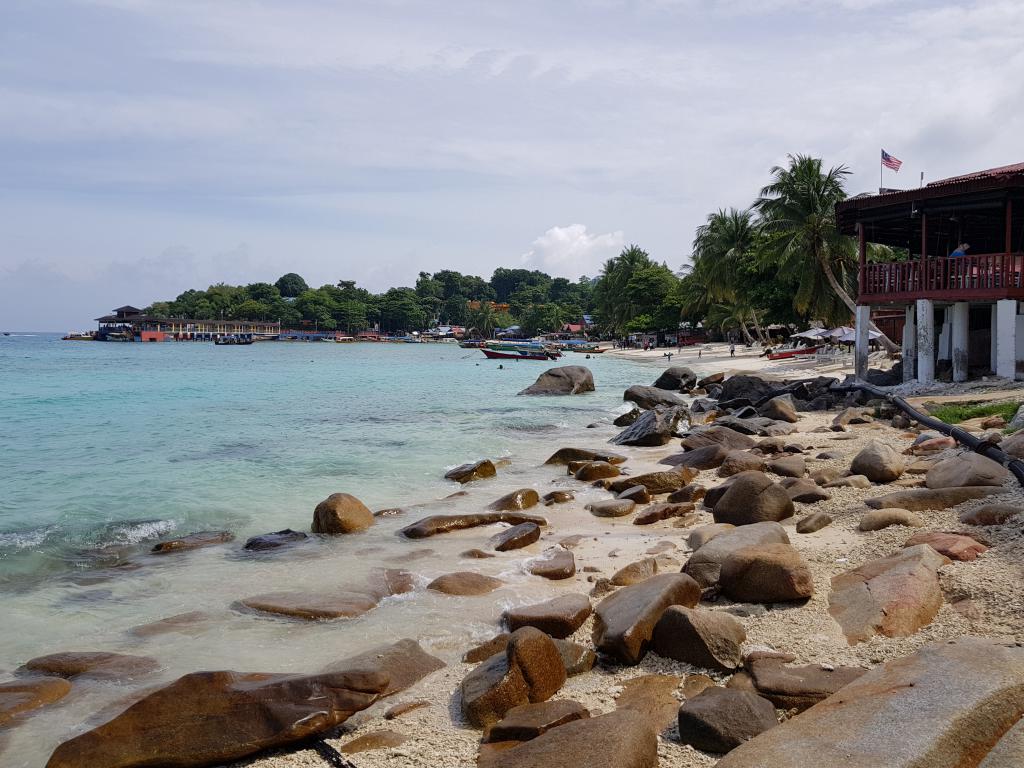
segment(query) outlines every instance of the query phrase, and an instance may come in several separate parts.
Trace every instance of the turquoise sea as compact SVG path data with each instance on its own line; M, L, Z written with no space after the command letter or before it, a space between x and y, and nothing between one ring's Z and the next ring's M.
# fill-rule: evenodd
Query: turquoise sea
M414 543L395 535L398 528L432 512L479 511L500 494L526 485L544 492L567 482L563 473L540 465L560 445L605 446L626 385L651 382L663 366L610 357L570 354L557 364L586 364L593 371L598 391L575 397L516 397L548 364L487 361L480 352L448 344L263 343L241 348L195 343L130 344L64 341L49 333L0 337L0 594L5 610L0 656L0 682L33 656L67 650L107 650L153 656L162 670L144 683L162 682L198 668L305 672L390 639L417 637L438 653L464 648L468 639L492 635L501 606L533 599L546 588L521 567L534 551L473 563L472 569L500 576L509 585L485 599L438 596L421 588L435 575L468 567L457 554L489 536L473 530ZM273 555L247 556L240 548L246 537L288 527L308 531L314 505L332 492L349 491L375 510L437 501L461 489L442 477L448 467L482 457L509 457L498 478L469 485L464 496L380 521L363 535L322 539ZM326 592L356 588L380 565L412 570L421 589L390 599L359 619L309 624L237 611L238 599L269 591ZM125 700L125 686L75 681L74 695L28 719L0 739L0 765L40 766L56 744L95 722L98 713ZM155 540L215 528L231 531L237 539L227 545L167 556L148 554ZM197 610L203 617L180 630L141 638L131 630L138 625ZM592 489L577 490L580 504L559 513L564 524L591 524L582 506Z

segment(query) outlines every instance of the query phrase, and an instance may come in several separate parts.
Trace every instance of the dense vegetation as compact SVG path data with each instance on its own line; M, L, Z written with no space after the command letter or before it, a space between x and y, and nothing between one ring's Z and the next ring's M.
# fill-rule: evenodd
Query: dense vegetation
M448 270L420 273L414 287L397 287L376 295L347 280L311 289L298 274L288 273L273 283L255 283L244 286L214 285L204 291L191 289L169 302L157 302L147 309L151 314L205 319L222 317L277 320L285 327L312 327L353 333L375 326L386 332L422 330L435 324L462 325L488 337L494 329L518 323L526 336L557 330L567 323L580 323L584 314L592 314L602 335L618 337L628 333L675 330L682 324L702 324L709 332L734 333L748 341L768 342L770 324L804 324L813 319L830 324L850 323L856 301L856 244L836 230L835 204L845 198L846 167L824 168L820 159L799 155L789 157L788 166L771 168L770 179L748 209L718 209L696 230L690 263L676 272L634 244L606 262L597 278L581 277L575 282L534 270L497 268L489 279ZM870 258L887 261L895 255L887 249L873 249Z

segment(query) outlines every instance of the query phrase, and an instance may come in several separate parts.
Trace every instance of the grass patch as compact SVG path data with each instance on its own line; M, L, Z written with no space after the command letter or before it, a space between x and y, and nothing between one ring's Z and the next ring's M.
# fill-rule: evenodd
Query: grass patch
M1006 422L1010 421L1016 413L1020 404L1016 402L961 403L952 403L939 405L933 408L928 408L931 415L949 424L957 424L971 419L996 415L1002 416Z

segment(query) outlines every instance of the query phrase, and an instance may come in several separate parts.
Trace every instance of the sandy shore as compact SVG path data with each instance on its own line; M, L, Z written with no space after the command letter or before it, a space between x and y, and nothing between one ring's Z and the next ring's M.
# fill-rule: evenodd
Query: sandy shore
M867 489L831 488L831 499L813 504L796 504L796 515L783 523L791 541L811 566L816 595L806 605L736 605L721 597L706 607L735 612L747 631L746 651L767 648L794 653L798 662L872 667L914 651L926 642L971 634L1010 639L1024 638L1024 603L1020 567L1024 553L1022 520L978 530L993 544L990 550L973 562L954 562L939 571L945 601L935 620L907 639L878 637L851 647L827 610L830 579L839 573L899 550L915 529L896 527L865 533L857 529L868 498L893 491L891 486L877 485ZM423 640L424 646L449 664L419 684L354 716L329 743L339 750L354 739L385 729L405 737L400 745L359 752L349 759L357 768L474 767L481 733L468 726L460 713L457 689L472 666L459 660L466 648ZM546 547L572 534L584 537L575 548L577 576L554 584L559 593L589 593L595 579L608 576L658 546L668 551L665 570L676 570L689 554L685 538L694 526L713 522L711 514L698 504L699 519L687 528L674 527L672 519L643 527L631 525L631 518L597 519L582 508L591 495L586 485L566 476L562 467L540 466L533 473L539 482L578 491L576 502L540 510L550 522L541 541L516 554L520 558L538 555ZM797 432L786 439L805 448L809 472L822 468L848 469L853 456L871 440L879 440L904 451L916 436L914 431L894 429L883 421L848 427L845 433L812 432L831 423L835 413L801 413ZM682 686L687 675L708 674L721 682L729 677L649 654L637 667L597 666L593 671L570 679L556 697L576 699L596 714L616 709L616 697L628 679L653 674L678 676L675 698L683 699ZM756 370L794 377L793 363L774 365L743 349L732 359L719 344L698 357L694 349L673 356L671 363L713 369L717 362L730 371ZM719 758L679 743L674 724L658 737L661 768L685 768L714 765ZM658 462L679 451L678 440L662 447L615 449L629 457L624 470L633 475L667 468ZM265 768L330 765L312 749L268 756L245 764ZM927 531L970 530L959 522L958 512L986 503L981 499L946 511L922 513ZM835 522L814 534L796 534L795 522L811 511L827 512ZM466 547L484 546L493 530L484 528L455 533ZM382 713L397 703L422 699L429 703L389 722ZM609 424L593 429L593 439L581 447L603 449L618 429ZM1024 505L1024 492L1011 480L1001 502ZM715 470L706 470L695 481L710 486L723 482ZM658 359L662 350L650 351L617 351L613 354ZM592 621L588 621L572 639L589 646ZM506 605L494 604L492 633L499 633L499 617ZM539 586L536 602L551 596L551 582ZM458 600L489 600L485 597L454 599L452 619L458 621ZM467 485L467 490L484 501L487 490ZM837 452L840 458L815 459L821 451ZM958 451L952 448L934 458L954 457ZM552 450L561 446L553 435Z

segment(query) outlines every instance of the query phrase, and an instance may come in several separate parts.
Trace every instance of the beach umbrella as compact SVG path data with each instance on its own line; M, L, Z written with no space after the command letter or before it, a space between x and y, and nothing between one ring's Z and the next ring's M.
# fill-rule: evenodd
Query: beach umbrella
M814 328L804 331L792 334L793 337L797 337L811 339L816 339L821 338L829 333L826 329L818 328Z
M826 335L831 338L838 339L842 337L851 333L854 333L854 329L847 326L841 326L831 331Z
M849 331L838 337L835 339L841 343L856 343L856 332L851 329ZM878 338L882 335L880 332L869 329L869 340L873 340Z

